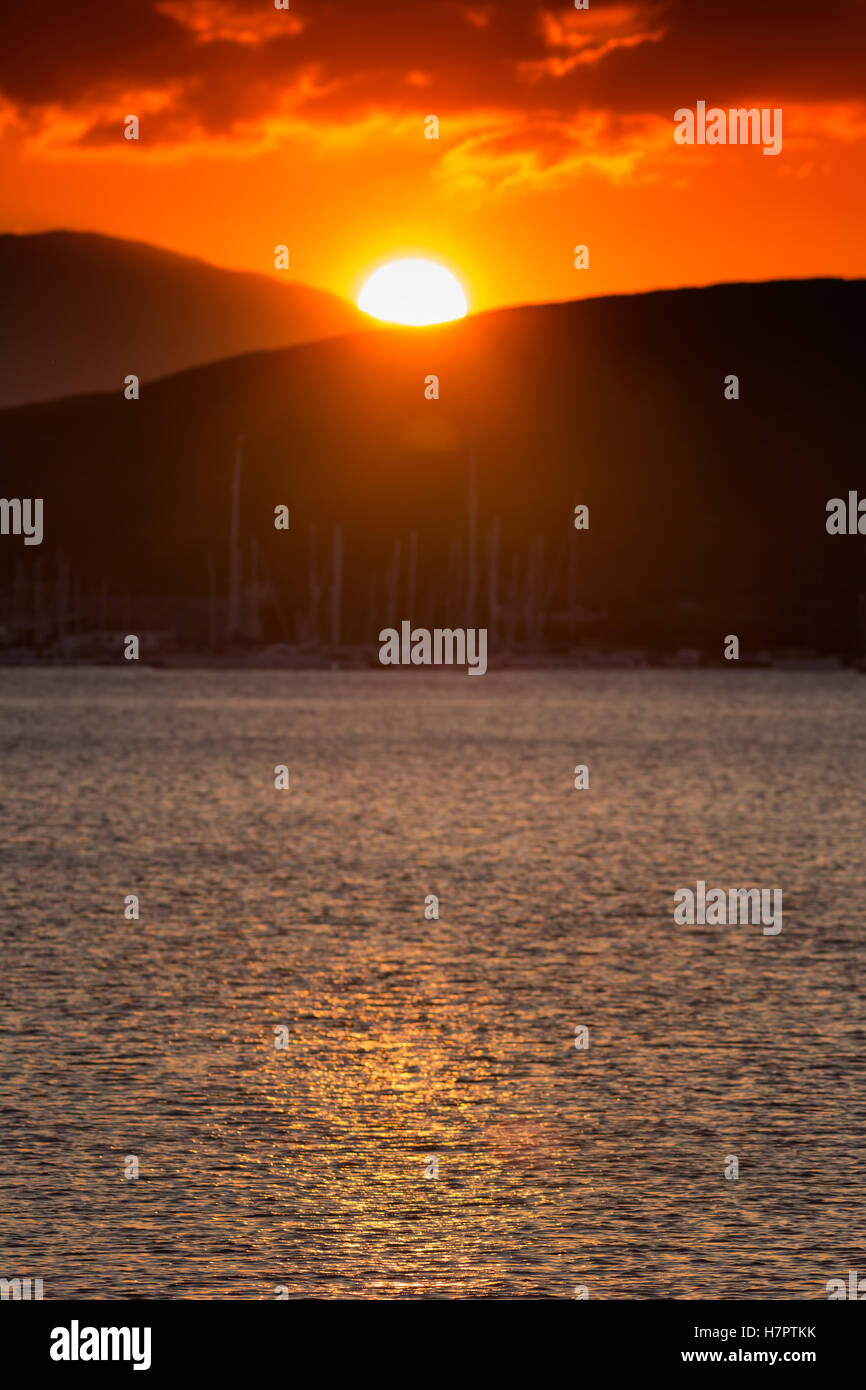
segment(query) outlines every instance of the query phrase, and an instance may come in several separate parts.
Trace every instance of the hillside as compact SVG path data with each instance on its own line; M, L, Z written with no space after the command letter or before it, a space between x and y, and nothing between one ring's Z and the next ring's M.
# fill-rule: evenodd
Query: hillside
M231 355L312 341L363 327L362 317L351 305L327 293L267 276L232 272L148 245L92 234L59 231L35 235L0 235L0 407L113 388L130 372L148 380Z
M159 381L130 403L118 391L0 413L5 495L45 497L45 544L27 549L10 536L0 539L0 565L8 583L18 560L20 584L39 562L48 581L58 548L86 593L128 594L132 622L138 596L206 596L212 559L221 617L227 592L231 485L237 435L246 436L239 523L247 579L255 538L259 576L271 580L276 599L262 615L265 636L301 639L326 634L332 528L342 529L341 639L369 642L388 620L408 617L425 626L490 622L490 581L497 587L497 623L515 640L551 646L571 638L671 647L706 644L713 650L732 631L753 648L779 644L851 651L857 640L857 594L866 588L866 537L826 535L826 499L866 487L862 394L865 282L804 281L694 289L498 311L432 330L387 330L219 362ZM477 459L477 583L473 600L469 563L469 448L474 439ZM410 533L418 546L413 611L408 609ZM739 375L741 399L726 401L722 385L729 372ZM291 530L274 531L274 506L290 506ZM590 530L574 531L574 506L589 505ZM425 377L439 375L441 399L425 400ZM311 613L310 572L324 592Z

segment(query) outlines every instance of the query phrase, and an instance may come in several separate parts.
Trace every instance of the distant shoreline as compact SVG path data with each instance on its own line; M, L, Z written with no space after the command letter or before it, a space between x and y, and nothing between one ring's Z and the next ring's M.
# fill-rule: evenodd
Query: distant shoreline
M390 672L378 661L378 648L367 646L314 651L282 646L229 650L221 652L193 649L169 649L147 654L145 638L138 662L124 662L120 644L116 652L68 650L64 653L54 648L41 654L26 648L0 649L0 668L97 668L136 665L168 670L322 670ZM826 655L788 649L777 652L745 653L736 663L692 649L655 653L637 649L591 650L582 649L560 653L508 652L491 655L489 671L524 670L635 670L658 669L694 670L729 669L733 666L772 671L836 671L852 669L866 672L866 664L834 654ZM462 674L461 668L448 666L422 668L426 671Z

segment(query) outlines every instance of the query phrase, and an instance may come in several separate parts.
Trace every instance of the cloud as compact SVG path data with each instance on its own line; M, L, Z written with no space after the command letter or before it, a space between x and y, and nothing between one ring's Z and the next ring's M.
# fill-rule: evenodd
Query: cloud
M661 21L662 13L670 8L666 0L658 5L611 5L597 10L581 12L568 11L560 12L542 11L539 16L541 32L547 47L560 51L542 59L529 59L518 64L518 72L530 79L545 77L563 78L582 65L599 62L618 48L634 48L643 43L658 42L665 37L667 26Z
M156 0L154 7L157 12L166 15L191 33L198 43L224 42L255 46L301 32L305 21L295 14L261 6L253 11L229 0Z
M481 5L466 5L463 9L463 17L469 23L480 29L488 29L495 15L495 5L489 3Z
M710 160L718 177L724 175L729 152L712 146L685 151L672 140L672 119L650 114L627 114L595 110L569 122L552 113L517 116L504 112L483 112L441 157L435 176L442 187L473 205L510 194L565 190L577 179L596 174L614 185L646 185L660 180L688 179L703 161ZM831 147L866 140L866 103L791 104L785 110L784 147L797 162L778 166L778 174L803 171L802 157L820 147L827 153ZM740 151L730 148L731 163Z
M651 163L671 153L671 123L654 116L618 118L604 112L586 113L579 123L568 124L551 115L520 118L488 115L483 125L443 154L435 176L450 193L463 196L470 204L509 194L564 189L578 177L594 173L614 183L631 182L640 177L655 177Z
M94 0L81 7L64 0L42 0L42 4L12 6L0 52L0 106L31 139L86 150L117 147L126 113L144 115L141 152L207 144L254 144L295 123L352 126L389 112L396 121L418 113L438 113L443 127L442 159L454 154L446 134L462 122L493 112L488 137L495 143L503 126L518 143L507 156L527 155L543 168L547 149L559 160L590 157L573 135L606 118L635 118L645 131L701 98L715 104L838 105L861 99L863 51L866 47L866 6L856 0L771 0L732 0L718 6L687 0L627 0L576 11L564 4L485 0L294 0L290 10L276 10L263 0L138 0L133 6ZM602 147L621 169L623 148ZM544 145L532 146L542 130Z

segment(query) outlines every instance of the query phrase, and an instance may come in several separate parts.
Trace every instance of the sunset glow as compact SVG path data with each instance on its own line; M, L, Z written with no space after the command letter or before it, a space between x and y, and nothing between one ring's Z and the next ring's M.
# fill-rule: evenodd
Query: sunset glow
M830 1384L854 1361L855 1318L824 1303L866 1300L863 1091L866 771L866 344L866 0L134 0L12 0L0 14L0 725L0 1116L5 1115L0 1300L47 1303L3 1322L23 1366L91 1362L200 1382L295 1369L308 1321L276 1302L561 1303L562 1350L631 1377L650 1366L813 1363ZM486 1339L480 1369L545 1376L547 1345L514 1352L508 1331ZM454 1350L438 1337L432 1376L452 1375ZM359 1348L343 1335L345 1373L358 1375Z
M800 0L780 47L774 8L738 2L734 20L728 7L648 0L589 6L454 4L441 0L409 7L387 0L365 8L359 25L340 21L338 5L305 5L283 10L256 0L140 0L133 30L114 24L108 0L86 6L52 5L52 38L64 60L47 64L40 8L17 6L18 20L0 47L0 173L6 198L5 231L34 232L64 228L147 242L227 268L274 275L274 245L290 245L292 279L355 300L359 268L377 265L384 249L433 246L471 290L472 313L497 307L715 282L862 274L866 136L862 67L866 14L851 0L838 0L839 14L817 20ZM674 113L701 100L709 107L784 109L784 153L771 159L739 146L676 143ZM140 118L139 140L123 135L127 112ZM590 247L589 264L575 267L574 246Z

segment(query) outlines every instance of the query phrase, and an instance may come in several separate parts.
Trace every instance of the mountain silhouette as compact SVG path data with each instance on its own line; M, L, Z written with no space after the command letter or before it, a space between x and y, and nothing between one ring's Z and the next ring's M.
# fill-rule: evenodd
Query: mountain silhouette
M0 577L21 590L37 564L49 585L58 553L87 600L100 585L127 598L129 622L154 626L152 600L195 630L212 584L222 616L228 591L231 499L238 435L244 436L238 531L245 585L253 572L273 590L262 635L290 641L327 639L335 527L341 530L340 641L375 642L380 629L404 618L426 627L492 624L512 641L549 648L584 639L662 649L695 645L720 655L728 633L750 648L785 645L853 653L858 648L858 595L866 589L866 536L829 536L826 501L866 486L862 406L864 281L814 280L728 285L500 310L428 330L387 329L220 361L145 386L139 401L126 401L121 390L0 412L5 496L44 497L45 539L40 547L24 547L20 538L0 537ZM275 507L289 507L290 530L274 529ZM589 529L573 528L577 505L589 507ZM725 399L725 380L738 376L740 399ZM478 521L472 541L470 488Z
M312 341L363 327L363 318L349 303L323 291L261 275L226 270L149 245L88 233L59 231L33 235L0 234L0 295L4 307L0 325L0 407L114 388L129 372L147 381L194 365L249 351Z

